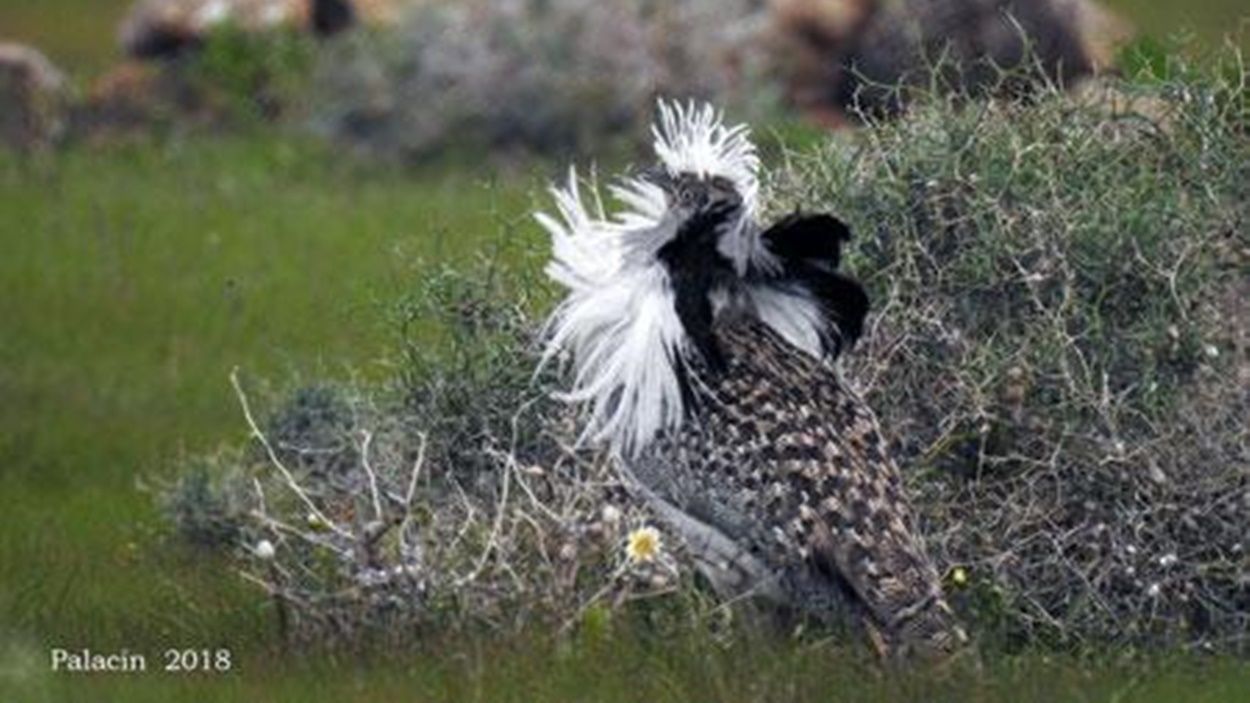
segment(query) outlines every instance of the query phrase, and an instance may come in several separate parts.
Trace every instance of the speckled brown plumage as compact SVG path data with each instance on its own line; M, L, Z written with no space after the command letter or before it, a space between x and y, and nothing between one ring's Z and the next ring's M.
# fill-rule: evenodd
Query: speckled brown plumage
M749 573L735 588L769 590L790 604L813 615L831 619L849 611L859 616L879 650L896 654L915 648L935 653L951 651L965 640L943 597L939 577L920 540L902 482L873 414L830 364L799 352L754 318L739 316L716 322L715 333L725 364L715 371L694 362L688 369L690 396L695 406L683 428L663 434L643 455L628 463L628 472L672 515L683 515L677 526L688 534L710 529L721 542L739 547L742 556L719 554ZM732 572L734 564L722 563L719 567Z

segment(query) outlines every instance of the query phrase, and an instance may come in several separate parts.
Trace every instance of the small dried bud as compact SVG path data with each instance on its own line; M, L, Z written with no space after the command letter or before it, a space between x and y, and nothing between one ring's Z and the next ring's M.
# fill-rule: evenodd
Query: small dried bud
M611 504L606 504L602 509L601 513L602 521L609 526L614 526L618 524L622 517L622 514L619 508Z
M967 571L962 567L956 567L952 570L951 577L951 581L955 586L960 587L966 586L969 581Z
M387 524L380 520L372 520L364 525L364 531L366 536L371 540L379 537L387 528Z
M559 548L558 557L563 561L570 562L575 560L577 556L577 548L575 544L571 542L566 542Z
M1152 583L1146 590L1146 595L1151 598L1157 598L1161 595L1162 591L1161 586L1157 583Z
M1169 553L1159 558L1159 564L1161 567L1168 568L1178 563L1179 559L1176 554Z

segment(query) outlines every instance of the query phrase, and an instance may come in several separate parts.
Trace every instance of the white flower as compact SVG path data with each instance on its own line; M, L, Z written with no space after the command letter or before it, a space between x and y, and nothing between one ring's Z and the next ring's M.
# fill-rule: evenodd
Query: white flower
M276 554L276 548L268 539L261 539L255 546L253 552L257 558L267 561L272 560Z
M626 549L627 556L632 563L649 563L658 557L662 550L661 535L657 529L647 526L632 531L628 537Z

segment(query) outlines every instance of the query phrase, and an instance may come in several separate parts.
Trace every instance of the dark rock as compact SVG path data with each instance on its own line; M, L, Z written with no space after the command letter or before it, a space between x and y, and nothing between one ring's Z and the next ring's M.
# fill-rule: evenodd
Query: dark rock
M0 143L21 151L39 150L52 144L62 136L65 130L67 105L67 82L63 74L39 51L24 45L0 42Z
M789 70L791 99L799 106L818 113L844 114L858 107L870 114L895 114L904 108L909 95L894 86L937 87L974 96L992 93L1026 94L1035 80L1050 80L1069 87L1110 67L1116 47L1131 34L1124 22L1090 0L773 0L779 56ZM1002 68L1015 73L1003 81Z

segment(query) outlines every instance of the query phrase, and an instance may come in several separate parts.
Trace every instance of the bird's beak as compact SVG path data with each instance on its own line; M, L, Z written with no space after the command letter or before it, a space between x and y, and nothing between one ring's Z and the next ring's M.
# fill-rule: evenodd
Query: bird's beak
M675 179L668 173L667 169L660 165L654 165L642 169L638 174L641 179L651 183L659 187L667 193L671 194L675 186Z

